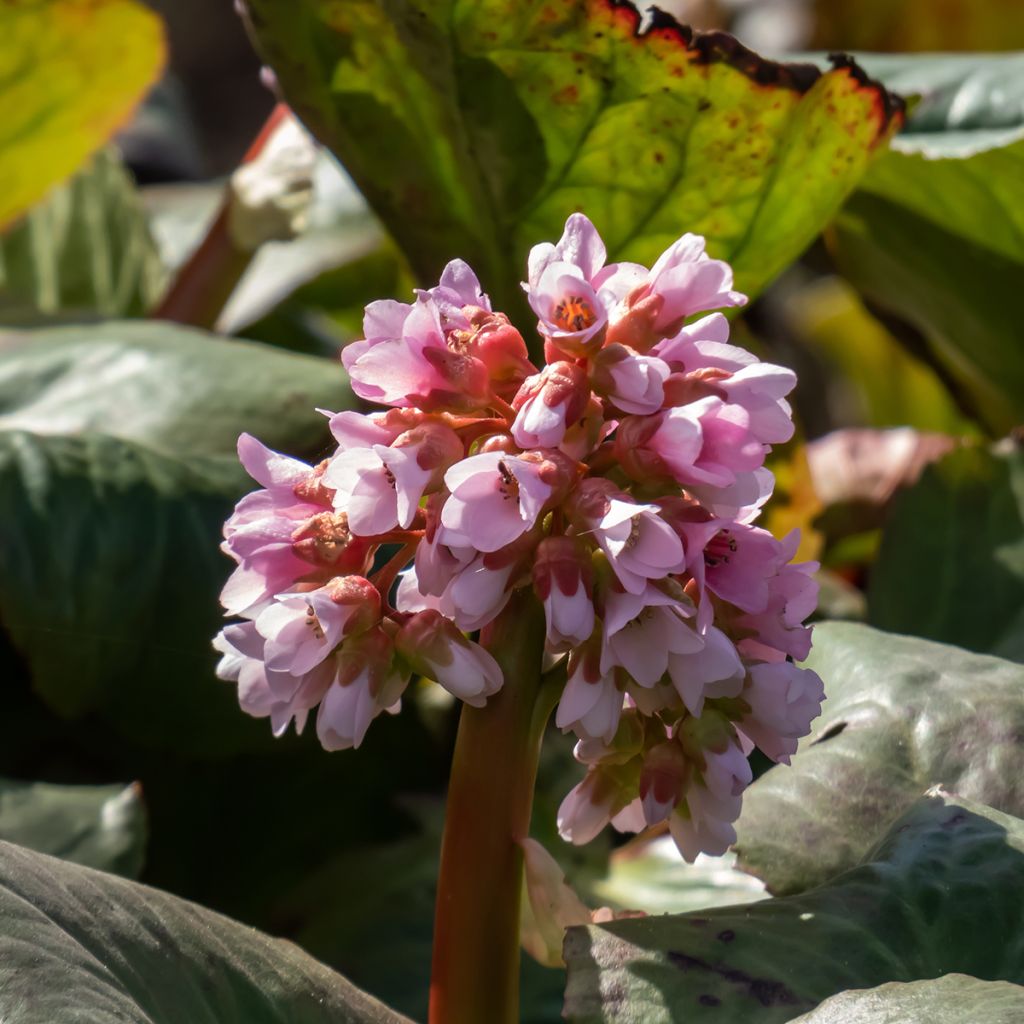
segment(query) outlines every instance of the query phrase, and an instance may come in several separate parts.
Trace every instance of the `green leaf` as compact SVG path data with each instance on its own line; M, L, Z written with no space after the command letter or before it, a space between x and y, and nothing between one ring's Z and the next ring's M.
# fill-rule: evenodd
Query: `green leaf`
M232 565L217 549L222 525L235 499L252 487L233 451L238 433L249 430L274 448L318 456L330 438L316 406L344 407L349 399L342 370L335 363L165 325L130 322L12 334L0 338L0 519L7 525L0 535L0 621L30 670L34 688L60 715L75 717L101 709L106 720L138 742L219 754L271 741L262 725L239 714L232 689L215 681L210 640L221 625L217 594Z
M1005 650L1009 639L1018 636L1024 610L1024 449L1008 444L991 451L973 446L954 451L926 468L920 480L896 498L884 531L879 557L871 573L869 591L869 621L880 628L948 642L977 651Z
M138 786L67 786L0 779L0 840L11 842L79 864L135 877L141 869L146 838L145 811Z
M70 175L121 126L161 72L164 60L163 30L159 18L134 0L25 0L0 7L0 107L5 113L0 125L0 150L4 155L0 175L0 229L44 196L48 189Z
M644 33L635 7L617 0L522 0L414 0L353 2L245 0L256 42L295 112L340 158L424 282L435 278L448 258L468 259L497 303L514 312L523 310L518 289L530 245L558 238L567 215L581 208L592 218L608 244L610 258L650 262L685 230L705 234L713 255L734 261L739 288L753 295L803 250L832 216L898 120L887 94L845 63L821 76L809 65L780 65L762 59L721 33L696 37L662 13Z
M893 89L923 96L903 133L894 140L892 149L873 165L836 223L835 252L841 271L876 305L900 317L923 334L979 419L997 433L1009 429L1024 416L1024 347L1020 346L1019 319L1014 298L1024 271L1024 55L1004 56L870 58L867 63Z
M1016 1024L1024 1018L1024 987L1002 981L983 981L961 974L950 974L936 979L909 983L892 982L873 989L845 992L829 998L812 1011L795 1019L793 1024L965 1024L970 1021L986 1024Z
M153 889L5 844L0 845L0 916L5 922L0 944L0 1016L11 1024L66 1024L86 1020L93 1024L120 1024L128 1021L149 1024L396 1024L408 1022L287 942L273 939L195 905Z
M335 410L350 406L353 401L340 362L281 352L265 345L225 340L204 332L165 323L114 321L92 326L77 326L0 334L0 430L26 430L48 435L94 431L181 456L234 453L238 434L247 430L272 448L316 454L329 436L317 406Z
M802 892L855 865L887 826L930 785L941 784L967 797L1016 815L1024 815L1024 751L1019 738L1024 732L1024 666L911 637L896 636L853 623L825 623L815 626L813 649L807 663L824 678L827 697L822 714L788 766L773 767L748 789L738 827L740 864L760 877L775 894Z
M666 917L634 919L569 930L565 950L569 971L565 1014L570 1021L658 1024L684 1020L689 1024L775 1024L794 1019L828 997L847 989L932 978L955 972L990 980L1020 981L1024 976L1024 952L1019 925L1024 908L1024 821L940 792L917 802L860 865L831 882L806 893L743 906Z
M35 206L16 227L0 238L0 322L25 324L45 318L75 319L90 315L123 316L142 315L157 298L166 277L131 178L112 149L103 150L67 183L54 189L43 202Z

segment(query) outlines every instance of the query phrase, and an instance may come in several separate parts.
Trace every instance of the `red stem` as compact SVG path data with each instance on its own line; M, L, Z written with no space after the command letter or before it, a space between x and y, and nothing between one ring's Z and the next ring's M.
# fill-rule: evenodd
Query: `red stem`
M255 254L237 248L231 236L229 221L229 202L226 190L216 215L201 243L179 270L167 292L150 315L155 318L206 328L212 328ZM257 157L289 110L285 104L277 104L258 134L243 159L244 164Z
M502 667L505 680L502 690L482 708L463 707L450 778L436 907L429 1024L517 1024L519 1000L519 922L523 856L517 842L528 835L537 766L544 727L553 703L540 678L544 631L543 613L530 593L519 593L480 638Z

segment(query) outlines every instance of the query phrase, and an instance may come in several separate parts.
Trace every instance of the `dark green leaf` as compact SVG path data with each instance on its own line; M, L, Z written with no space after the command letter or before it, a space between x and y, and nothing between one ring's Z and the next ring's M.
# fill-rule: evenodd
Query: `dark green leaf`
M809 1013L794 1019L794 1024L1017 1024L1024 1019L1024 987L1002 981L983 981L961 974L950 974L937 979L907 983L892 982L873 989L850 991L831 997Z
M1024 976L1024 946L1019 925L1024 908L1024 822L980 805L939 793L918 801L858 867L810 892L745 906L672 916L626 920L569 931L565 949L569 972L565 1014L571 1021L659 1024L686 1020L687 1024L782 1024L840 991L931 978L955 972L990 980L1020 981Z
M0 845L0 915L5 923L0 943L0 1016L11 1024L70 1024L87 1020L92 1024L382 1024L409 1023L289 943L263 935L202 908L159 891L9 845Z
M603 232L612 258L651 261L685 230L706 234L712 254L734 261L741 290L756 293L814 238L861 176L873 152L896 124L888 95L845 65L820 76L812 67L774 64L751 53L723 34L697 37L660 13L649 31L641 32L638 10L618 0L530 0L511 5L507 0L360 0L344 4L312 0L284 6L271 0L246 0L257 44L297 114L339 157L423 280L434 279L446 259L467 258L499 305L519 313L526 252L536 242L559 237L566 215L582 208Z
M926 468L917 484L897 496L884 532L879 556L871 574L869 592L869 621L880 628L948 642L977 651L1005 651L1009 657L1008 641L1019 636L1024 606L1024 450L1008 444L994 451L973 447L957 450Z
M911 637L896 636L853 623L825 623L815 626L813 650L807 664L823 676L827 697L823 710L789 766L775 766L748 788L737 829L741 864L765 880L774 894L806 891L856 864L886 827L930 785L940 783L965 796L1012 814L1024 815L1024 666Z
M1014 297L1024 271L1024 55L952 57L873 57L867 65L893 89L922 97L904 132L872 167L837 222L836 253L841 269L870 300L913 325L924 335L947 370L955 378L978 417L997 433L1010 428L1024 416L1024 358Z
M210 641L220 623L217 594L231 566L217 549L221 526L234 500L251 485L233 454L238 433L247 429L275 448L318 456L330 436L315 406L344 407L350 396L338 364L161 324L126 322L11 334L0 338L0 520L9 525L0 536L0 621L30 667L34 687L60 714L78 716L97 709L138 741L227 753L235 743L249 744L265 730L238 713L231 689L213 680Z
M131 178L113 150L104 150L66 184L55 189L12 230L0 238L0 322L28 324L46 318L76 319L92 315L113 316L141 315L154 303L164 283L164 271Z
M145 812L138 786L65 786L0 779L0 839L11 842L79 864L130 876L137 875L142 865L146 836Z
M223 339L211 334L166 323L116 321L102 324L0 334L0 430L23 430L48 435L96 431L180 456L233 453L239 433L249 431L274 448L316 455L329 437L317 406L340 410L353 402L340 362L284 353L264 345Z

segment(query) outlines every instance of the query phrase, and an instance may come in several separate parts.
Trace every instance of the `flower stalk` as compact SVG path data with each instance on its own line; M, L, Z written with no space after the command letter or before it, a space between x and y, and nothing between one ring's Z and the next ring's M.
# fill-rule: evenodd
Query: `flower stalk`
M435 919L429 1024L514 1024L519 1018L519 920L523 859L519 841L528 835L534 787L543 731L558 691L548 694L539 674L546 626L541 608L526 595L518 595L484 633L482 640L502 668L507 683L483 708L465 706L461 714L449 786Z

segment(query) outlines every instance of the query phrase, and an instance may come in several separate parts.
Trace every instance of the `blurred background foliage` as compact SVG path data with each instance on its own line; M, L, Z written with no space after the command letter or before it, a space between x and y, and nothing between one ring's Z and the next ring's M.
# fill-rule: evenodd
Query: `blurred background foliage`
M217 551L221 522L248 485L233 456L240 430L313 461L328 447L322 409L353 404L336 354L360 332L362 306L375 297L406 298L418 279L453 255L475 255L489 291L513 297L523 253L533 241L556 237L570 204L581 201L624 256L648 258L685 229L707 232L713 254L736 261L740 286L758 296L735 326L744 345L798 370L798 438L772 455L780 486L768 527L804 529L803 554L821 561L822 613L1024 662L1024 343L1017 298L1024 275L1024 54L977 55L1024 49L1024 7L1014 0L666 0L664 7L698 29L727 29L758 52L872 51L863 66L909 100L909 117L889 149L877 94L832 70L792 117L799 93L776 79L767 90L718 62L695 89L689 123L631 135L611 118L606 138L587 136L600 154L613 136L660 206L645 217L608 199L623 166L584 188L577 157L558 150L586 109L588 66L578 110L530 105L528 84L577 89L576 69L503 66L509 80L481 70L472 15L464 17L460 71L480 87L471 103L458 88L410 116L475 146L495 180L470 180L457 152L441 152L398 121L367 137L374 102L430 78L433 42L423 33L397 79L370 59L346 80L367 108L350 125L324 88L345 46L317 24L318 6L250 2L257 41L278 75L267 76L229 0L152 2L167 31L165 63L159 22L135 4L112 0L82 23L74 0L58 0L39 23L26 13L0 41L0 98L24 120L0 129L0 590L0 663L6 723L0 766L0 837L144 880L298 943L404 1013L425 1009L435 865L455 710L431 687L416 691L402 715L377 722L360 751L326 756L310 735L273 740L213 675L218 591L231 566ZM685 868L655 842L568 848L555 837L554 809L576 778L568 740L552 733L542 767L534 827L590 902L668 912L749 899L757 884L726 861ZM306 228L241 251L225 240L226 184L275 106L272 85L344 156L355 183L325 149L315 157ZM630 84L614 83L645 126L666 114L656 93L679 44L657 22ZM563 973L526 963L525 1021L558 1020ZM736 145L755 137L776 155L742 175L724 123L741 116ZM185 284L201 252L219 287L214 307L190 300ZM436 191L412 194L418 221L385 176L393 164ZM740 182L758 203L714 194L715 181ZM580 35L572 44L599 64L604 46ZM406 44L384 24L380 48ZM837 127L840 115L854 119L848 140ZM314 38L319 66L300 49ZM31 39L32 61L13 57Z

